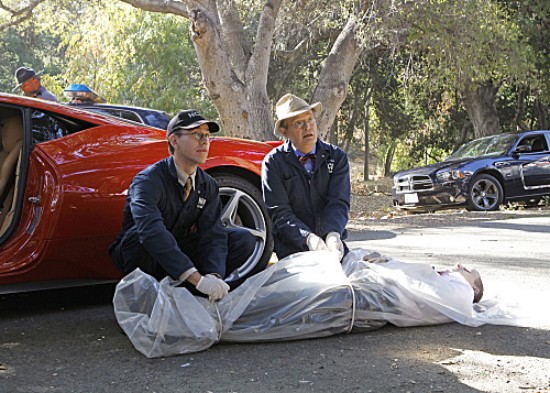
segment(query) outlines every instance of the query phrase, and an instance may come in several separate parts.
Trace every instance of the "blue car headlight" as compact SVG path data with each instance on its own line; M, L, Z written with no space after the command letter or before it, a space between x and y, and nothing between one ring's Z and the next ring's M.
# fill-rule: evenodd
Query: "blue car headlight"
M443 183L457 180L461 180L465 178L466 174L460 170L458 169L447 169L436 173L437 179L441 182Z

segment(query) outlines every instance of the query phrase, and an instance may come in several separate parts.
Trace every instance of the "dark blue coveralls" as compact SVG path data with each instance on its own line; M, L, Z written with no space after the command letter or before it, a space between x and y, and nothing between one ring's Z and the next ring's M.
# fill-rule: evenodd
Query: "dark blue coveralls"
M308 251L306 237L312 232L324 239L329 232L338 232L343 240L347 238L346 226L349 218L350 202L350 186L349 163L346 153L338 147L319 140L316 144L316 155L315 166L312 173L308 173L297 157L288 139L284 144L276 148L265 157L262 167L262 184L264 200L273 223L273 231L276 255L280 259L297 252ZM349 250L344 243L345 253Z
M216 273L223 278L244 263L254 250L255 240L250 232L240 229L225 229L221 222L221 204L218 185L214 179L198 167L195 179L195 188L184 203L184 188L178 181L175 164L171 156L150 166L135 176L128 191L128 196L124 207L122 229L117 239L109 249L114 263L125 275L138 267L159 280L168 275L175 279L194 266L201 275ZM193 290L192 285L185 283L183 284ZM227 283L234 287L240 283Z

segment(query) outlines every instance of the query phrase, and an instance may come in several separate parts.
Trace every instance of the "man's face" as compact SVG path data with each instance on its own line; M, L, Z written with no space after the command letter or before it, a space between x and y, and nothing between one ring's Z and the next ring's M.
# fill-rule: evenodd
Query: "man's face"
M475 282L476 279L480 278L480 273L475 269L470 269L466 267L459 263L458 262L452 270L452 271L459 272L466 280L472 287L476 287Z
M179 130L169 136L170 142L174 148L174 155L176 159L188 166L193 166L203 164L205 163L208 156L210 140L210 133L208 124L203 124L200 126L190 130Z
M312 110L308 110L307 112L288 119L284 122L285 127L280 127L279 131L288 139L289 139L294 146L296 148L303 153L310 153L317 141L318 137L318 131L315 117Z
M34 77L24 82L21 86L23 93L27 96L31 95L33 93L40 88L40 84L38 80L38 78Z

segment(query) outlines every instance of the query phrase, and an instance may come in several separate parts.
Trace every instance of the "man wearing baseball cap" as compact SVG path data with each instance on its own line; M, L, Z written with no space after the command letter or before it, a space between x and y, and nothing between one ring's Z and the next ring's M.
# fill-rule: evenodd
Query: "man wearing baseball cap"
M319 139L316 118L322 110L322 105L318 102L310 105L304 100L292 94L286 94L276 104L277 119L274 132L283 136L287 142L271 151L265 158L262 167L262 183L264 200L273 224L274 243L275 251L279 259L297 252L308 251L328 250L336 253L340 259L349 251L343 240L347 237L346 225L348 221L350 206L350 179L348 158L344 151Z
M255 240L251 233L242 229L225 229L221 222L221 203L218 186L215 180L198 166L206 162L210 144L210 135L219 131L217 122L205 120L196 110L186 110L178 113L170 122L167 128L168 147L170 156L154 164L137 174L130 185L123 213L123 223L121 233L109 250L115 265L126 275L138 267L159 280L168 275L174 279L179 280L193 293L207 296L212 300L219 300L243 281L226 283L223 279L245 262L254 250Z
M25 96L47 100L56 102L58 101L55 95L48 91L45 87L41 85L40 78L42 72L36 73L33 68L27 67L21 67L16 70L15 75L18 85L11 91L15 91L19 88L21 88Z

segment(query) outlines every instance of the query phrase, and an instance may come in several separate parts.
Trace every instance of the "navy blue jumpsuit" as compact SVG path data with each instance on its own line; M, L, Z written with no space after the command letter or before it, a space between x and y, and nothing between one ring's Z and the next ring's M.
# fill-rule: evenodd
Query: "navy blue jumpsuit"
M349 163L346 153L338 147L318 140L316 146L316 155L315 166L312 173L308 173L297 157L288 139L284 144L276 148L265 157L262 167L262 184L264 200L273 223L275 251L279 259L294 253L308 250L306 239L311 231L324 239L329 232L338 232L343 240L347 238L346 226L349 218L350 202L350 186ZM344 245L346 253L348 248Z
M178 181L175 164L171 156L150 166L135 176L128 191L128 195L123 212L123 222L122 229L115 243L109 248L114 263L125 275L138 267L143 271L159 279L169 275L176 280L183 273L194 267L203 275L214 272L224 278L246 261L253 251L255 239L248 231L237 229L226 230L221 223L221 205L218 186L215 180L200 168L196 169L195 188L184 202L184 188Z

